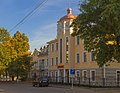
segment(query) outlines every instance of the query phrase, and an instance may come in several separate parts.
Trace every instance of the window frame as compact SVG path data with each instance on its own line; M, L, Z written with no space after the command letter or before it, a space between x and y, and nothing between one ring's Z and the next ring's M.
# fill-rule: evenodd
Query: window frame
M82 56L82 60L83 62L87 62L87 53L88 52L84 51Z
M79 80L80 80L80 70L76 70L75 75L76 75L76 79ZM78 75L78 73L79 73L79 74Z
M96 70L91 70L90 71L90 81L96 81ZM92 74L93 76L92 72L94 71L94 80L93 77Z
M95 61L94 52L96 51L91 51L90 54L90 60L91 62Z
M58 51L58 42L56 42L56 51Z
M65 53L66 57L65 55L66 60L65 63L69 63L69 37L66 37L65 40L65 47L66 55Z
M58 57L56 57L56 65L58 65Z
M54 64L54 58L52 58L51 66L55 65Z
M53 53L54 51L54 44L50 45L53 47L51 49Z
M80 53L76 53L76 63L80 63ZM79 56L78 57L78 55L79 55ZM79 58L79 59L78 60L78 58Z
M82 73L82 81L86 81L87 79L87 70L83 70ZM85 73L84 72L86 72L86 76Z

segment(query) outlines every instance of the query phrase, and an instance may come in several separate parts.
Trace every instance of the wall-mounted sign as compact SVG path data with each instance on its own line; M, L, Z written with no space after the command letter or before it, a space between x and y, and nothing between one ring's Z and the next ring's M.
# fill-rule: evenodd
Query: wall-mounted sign
M64 68L64 65L58 65L57 68Z
M74 75L75 73L75 69L70 69L70 74Z

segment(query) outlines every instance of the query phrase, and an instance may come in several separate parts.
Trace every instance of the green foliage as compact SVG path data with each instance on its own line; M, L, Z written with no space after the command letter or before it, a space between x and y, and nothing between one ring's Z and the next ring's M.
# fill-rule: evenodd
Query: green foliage
M9 63L8 70L10 75L13 76L15 76L19 77L17 76L27 75L28 70L30 70L31 66L30 67L29 52L29 45L28 41L29 43L28 37L23 33L22 35L18 30L11 39L10 42L16 52L16 58L13 62Z
M7 31L6 29L2 28L0 28L0 70L4 70L7 66L9 61L10 62L11 61L10 59L11 53L10 55L10 50L8 46L6 46L6 42L10 39L10 35Z
M18 31L17 31L12 38L10 42L11 42L14 47L15 51L16 49L17 54L21 55L25 53L26 51L27 53L29 49L29 45L28 40L29 42L28 38L24 33L22 34Z
M10 76L12 76L23 77L23 76L27 77L28 73L30 70L32 66L31 67L30 61L30 57L28 55L24 55L24 56L19 57L13 62L9 63L8 70Z
M72 24L72 25L76 31L77 29L77 35L79 34L82 39L84 39L84 46L87 51L89 51L94 50L96 55L96 60L98 64L100 67L104 65L104 64L109 65L109 63L115 61L120 62L120 0L84 0L80 6L80 13L77 18ZM113 44L108 43L110 40L112 43Z
M2 44L8 40L10 39L10 35L7 31L6 29L2 28L0 28L0 44Z
M29 40L27 36L23 33L22 35L18 30L14 35L14 36L11 37L9 33L8 31L7 33L7 30L3 28L0 28L0 71L8 72L10 76L15 76L19 77L19 76L23 77L21 76L26 76L28 72L31 68L30 59L29 44Z

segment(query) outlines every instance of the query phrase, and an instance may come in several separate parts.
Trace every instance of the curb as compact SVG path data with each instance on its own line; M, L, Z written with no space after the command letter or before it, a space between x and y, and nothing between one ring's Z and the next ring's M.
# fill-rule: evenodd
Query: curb
M0 92L3 92L4 90L5 89L0 89Z

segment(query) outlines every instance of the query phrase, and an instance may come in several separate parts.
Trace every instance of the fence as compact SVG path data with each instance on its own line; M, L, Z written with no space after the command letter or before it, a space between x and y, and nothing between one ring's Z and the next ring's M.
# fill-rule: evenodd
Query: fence
M120 79L117 79L117 80L113 78L114 79L108 79L110 78L106 79L108 78L104 79L106 78L101 78L94 80L93 80L90 78L83 79L79 77L73 77L73 84L78 86L82 86L97 87L120 87ZM49 77L50 83L59 84L66 84L70 85L72 82L72 77Z

